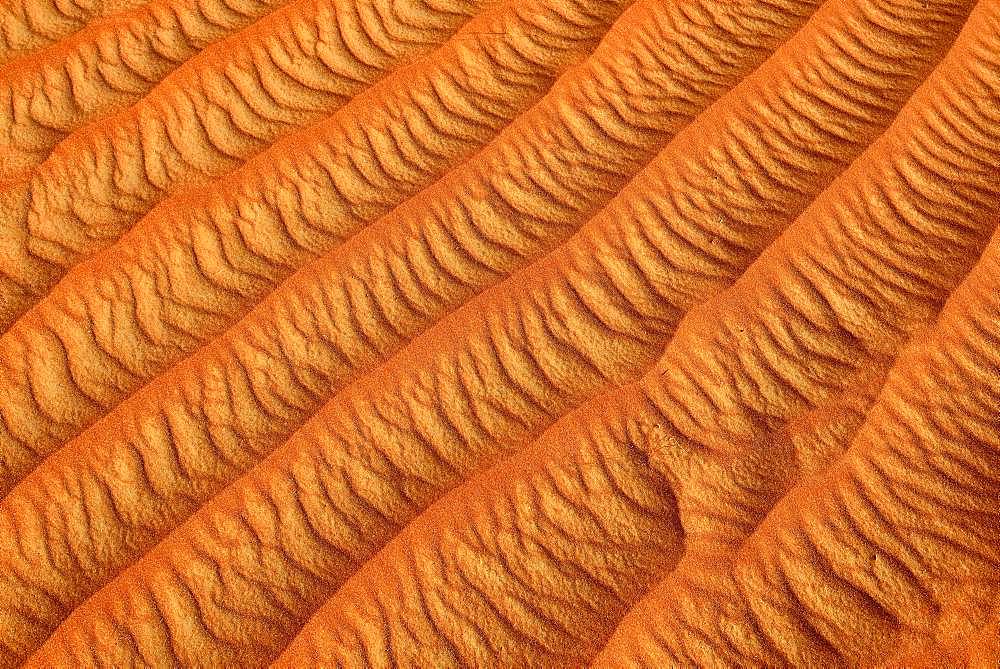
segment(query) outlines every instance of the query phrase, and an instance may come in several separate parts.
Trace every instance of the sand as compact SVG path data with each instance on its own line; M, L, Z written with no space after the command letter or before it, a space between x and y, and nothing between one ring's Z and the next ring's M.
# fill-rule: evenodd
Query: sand
M71 3L0 0L0 666L369 667L995 667L1000 658L1000 437L995 429L1000 400L1000 2L963 0L126 0Z

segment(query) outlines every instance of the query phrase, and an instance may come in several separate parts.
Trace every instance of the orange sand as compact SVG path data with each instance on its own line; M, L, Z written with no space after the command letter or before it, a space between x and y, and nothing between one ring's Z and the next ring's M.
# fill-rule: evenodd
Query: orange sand
M108 0L0 0L0 666L371 667L996 667L1000 657L1000 231L1000 0Z

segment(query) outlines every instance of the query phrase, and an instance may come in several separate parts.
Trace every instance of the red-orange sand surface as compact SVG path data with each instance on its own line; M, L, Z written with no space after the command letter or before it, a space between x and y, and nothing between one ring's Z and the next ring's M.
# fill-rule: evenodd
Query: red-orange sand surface
M1000 667L1000 217L1000 0L0 0L0 667Z

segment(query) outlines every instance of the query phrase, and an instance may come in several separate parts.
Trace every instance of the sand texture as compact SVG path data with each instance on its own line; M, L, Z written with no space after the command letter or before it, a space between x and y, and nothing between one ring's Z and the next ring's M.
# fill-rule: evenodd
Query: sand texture
M1000 124L1000 0L0 0L0 667L209 667L982 668L1000 668Z

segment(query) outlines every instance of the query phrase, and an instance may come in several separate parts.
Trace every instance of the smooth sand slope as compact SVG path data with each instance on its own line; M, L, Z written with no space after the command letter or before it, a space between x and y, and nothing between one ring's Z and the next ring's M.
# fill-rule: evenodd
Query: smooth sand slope
M994 666L1000 655L1000 438L1000 231L1000 0L176 0L0 4L0 666L645 667Z

